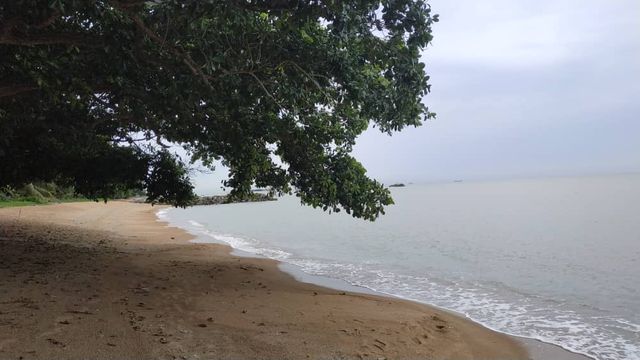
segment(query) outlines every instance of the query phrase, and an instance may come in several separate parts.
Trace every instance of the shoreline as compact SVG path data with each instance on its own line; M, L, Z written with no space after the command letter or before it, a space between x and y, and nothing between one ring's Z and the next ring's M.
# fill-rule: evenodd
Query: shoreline
M582 353L576 352L559 345L541 339L511 334L488 326L462 313L433 304L421 302L417 300L402 297L397 295L376 290L363 286L352 284L344 280L320 275L307 274L299 266L279 260L273 259L257 254L235 248L228 243L214 239L208 239L198 240L206 235L198 234L169 221L163 212L172 209L167 207L156 211L157 221L182 230L194 237L190 242L197 243L207 243L216 244L228 247L231 255L240 257L266 259L277 262L280 270L292 276L296 281L342 291L392 298L397 300L406 301L438 309L477 324L491 331L505 335L514 339L526 349L531 360L545 360L553 358L559 360L596 360L594 358Z
M556 344L535 338L526 337L512 334L488 327L479 321L473 319L462 313L435 305L375 290L362 286L354 285L342 280L319 275L314 275L306 273L296 265L290 264L282 261L274 260L280 263L279 269L291 275L298 281L333 289L386 297L407 301L436 308L441 311L447 312L453 315L475 323L487 329L510 337L521 343L526 349L531 360L546 360L550 359L563 360L596 360L596 359L584 354L572 351ZM241 256L242 251L233 249L237 256ZM252 254L249 256L257 256Z
M1 277L4 284L0 292L0 357L32 359L59 358L174 358L178 357L231 358L433 358L468 359L479 358L528 359L527 352L515 340L471 321L423 304L380 296L340 291L301 282L281 270L275 260L236 257L227 245L188 243L192 237L185 231L156 221L156 207L122 202L111 202L107 204L78 203L0 210Z

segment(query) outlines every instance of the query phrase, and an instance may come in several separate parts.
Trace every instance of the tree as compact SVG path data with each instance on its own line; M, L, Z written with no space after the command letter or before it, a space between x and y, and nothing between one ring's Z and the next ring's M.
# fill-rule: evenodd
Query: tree
M432 40L431 27L437 18L423 0L346 1L324 0L154 0L10 0L0 4L0 186L39 180L74 185L78 192L94 198L107 198L119 188L145 188L150 199L168 201L180 207L188 204L193 194L186 167L167 147L169 142L186 148L192 160L211 166L219 159L231 172L225 184L236 198L248 195L252 185L297 194L303 203L374 220L393 199L380 182L368 178L362 165L349 155L357 136L372 125L389 134L408 126L417 126L434 115L420 102L430 89L419 52Z

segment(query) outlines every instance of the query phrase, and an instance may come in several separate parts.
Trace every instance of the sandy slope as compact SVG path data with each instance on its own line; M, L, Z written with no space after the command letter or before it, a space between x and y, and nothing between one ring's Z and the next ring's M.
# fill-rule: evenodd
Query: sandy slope
M155 208L142 204L111 202L107 203L80 203L33 207L0 209L0 359L175 359L334 359L338 358L395 359L527 359L526 351L510 338L488 330L476 324L430 307L390 298L347 293L301 283L279 270L272 260L239 258L230 255L228 246L188 243L189 234L155 220Z

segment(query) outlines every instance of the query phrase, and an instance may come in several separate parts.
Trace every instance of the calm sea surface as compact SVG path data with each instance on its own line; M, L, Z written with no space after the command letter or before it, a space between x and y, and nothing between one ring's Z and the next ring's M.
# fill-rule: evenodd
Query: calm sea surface
M161 211L159 216L200 236L200 241L226 242L237 249L297 265L305 272L345 280L352 284L457 311L489 327L506 333L539 339L600 359L640 359L640 175L604 177L562 178L490 182L472 182L414 185L392 189L396 205L389 207L386 215L373 223L354 219L342 213L332 215L301 205L296 197L284 197L275 202L207 206Z

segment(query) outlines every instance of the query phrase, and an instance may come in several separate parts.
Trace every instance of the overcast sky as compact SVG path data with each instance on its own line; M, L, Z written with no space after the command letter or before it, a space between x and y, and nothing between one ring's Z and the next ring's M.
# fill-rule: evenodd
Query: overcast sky
M479 179L640 172L640 0L490 0L431 0L433 11L440 14L440 22L434 26L434 42L422 55L432 82L432 93L423 100L438 117L418 128L409 128L390 137L371 129L360 137L354 154L369 171L370 175L386 183L395 182L449 181L453 179ZM195 178L198 193L208 193L218 189L225 171Z

